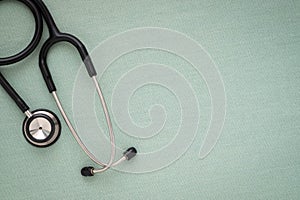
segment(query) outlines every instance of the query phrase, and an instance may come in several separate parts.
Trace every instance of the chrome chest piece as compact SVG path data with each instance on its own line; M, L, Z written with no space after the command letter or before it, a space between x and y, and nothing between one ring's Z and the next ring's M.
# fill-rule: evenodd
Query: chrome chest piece
M52 112L48 110L36 110L32 112L27 111L26 113L27 117L25 119L23 123L23 133L27 141L31 144L38 147L46 147L56 142L60 135L61 131L61 125L59 120L57 116Z

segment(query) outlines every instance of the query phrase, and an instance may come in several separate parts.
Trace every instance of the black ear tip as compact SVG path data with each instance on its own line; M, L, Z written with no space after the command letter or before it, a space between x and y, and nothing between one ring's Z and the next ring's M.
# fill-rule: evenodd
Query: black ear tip
M90 166L89 167L85 167L81 169L81 175L84 176L92 176L95 174L93 172L94 168Z
M137 152L136 148L135 147L131 147L126 150L129 151L130 151L136 154Z
M129 160L134 157L136 156L137 152L136 148L132 147L129 148L123 153L127 160Z

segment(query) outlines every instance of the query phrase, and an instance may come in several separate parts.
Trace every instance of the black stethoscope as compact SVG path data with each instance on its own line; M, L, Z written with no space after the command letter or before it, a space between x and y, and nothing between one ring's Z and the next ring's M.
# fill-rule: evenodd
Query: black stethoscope
M39 54L39 66L48 89L53 96L56 103L62 115L72 134L80 146L89 157L96 163L103 167L99 169L96 169L90 166L82 168L81 173L84 176L92 176L96 173L105 171L111 167L119 164L126 160L129 160L135 156L137 152L135 148L131 147L127 149L119 160L115 161L115 140L110 117L108 111L107 106L100 87L96 78L97 74L87 50L82 42L74 36L70 34L60 32L55 23L48 9L42 0L18 0L26 5L31 11L35 20L35 30L34 35L31 41L25 49L15 55L3 58L0 58L0 66L13 64L22 60L32 53L40 42L43 30L43 18L45 21L49 31L49 37L43 44ZM67 42L73 45L79 53L89 75L93 81L103 108L109 132L111 147L110 159L108 163L104 163L98 160L88 149L81 140L70 121L63 108L56 92L56 88L47 64L47 55L51 47L58 42ZM61 125L57 116L51 111L44 109L35 110L31 112L28 106L22 98L18 94L0 72L0 83L5 90L15 102L20 109L26 116L23 125L23 132L26 139L32 145L39 147L46 147L55 143L59 137L61 132Z

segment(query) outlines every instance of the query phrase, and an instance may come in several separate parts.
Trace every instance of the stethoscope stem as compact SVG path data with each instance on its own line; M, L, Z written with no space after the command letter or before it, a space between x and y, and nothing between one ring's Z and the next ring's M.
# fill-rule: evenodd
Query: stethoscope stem
M32 112L31 114L30 110L26 110L24 113L28 118L32 117Z

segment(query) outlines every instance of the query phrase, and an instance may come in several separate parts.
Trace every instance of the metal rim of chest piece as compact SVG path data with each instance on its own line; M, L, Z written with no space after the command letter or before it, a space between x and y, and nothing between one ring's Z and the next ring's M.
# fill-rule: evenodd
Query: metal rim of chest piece
M61 131L61 125L59 120L57 116L52 112L48 110L43 109L39 109L32 112L32 114L30 117L26 117L23 123L23 133L25 138L28 142L34 146L39 147L47 147L55 143L58 139L60 135Z

